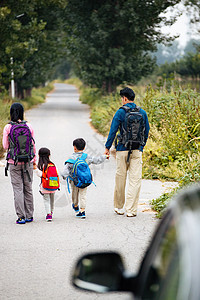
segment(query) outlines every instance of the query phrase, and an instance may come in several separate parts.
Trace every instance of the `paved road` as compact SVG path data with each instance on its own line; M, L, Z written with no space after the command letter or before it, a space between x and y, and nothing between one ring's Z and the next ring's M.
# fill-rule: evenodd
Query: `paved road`
M66 186L62 185L61 191L57 192L54 219L52 223L46 223L45 218L45 212L42 199L38 191L39 178L35 176L33 185L35 202L34 223L22 225L15 225L16 216L15 216L10 178L4 177L4 169L0 167L0 296L0 300L15 299L67 299L71 300L86 299L130 299L130 294L120 294L101 295L93 293L81 292L73 288L70 283L71 273L74 264L79 256L89 251L108 250L118 251L122 256L128 271L136 271L141 260L145 249L151 237L157 222L153 212L149 210L148 201L158 196L165 190L167 185L156 181L143 180L138 217L133 219L114 214L112 200L114 184L115 160L112 156L109 161L92 169L96 186L90 186L88 190L86 216L85 220L77 220L71 208L70 198L66 196ZM87 150L89 154L98 155L104 152L105 139L90 127L89 106L79 103L77 90L72 85L56 84L54 92L49 94L45 103L26 113L26 117L35 129L36 145L37 149L43 146L50 148L52 153L52 160L57 165L58 169L62 170L64 162L73 151L72 140L78 137L83 137L87 142Z

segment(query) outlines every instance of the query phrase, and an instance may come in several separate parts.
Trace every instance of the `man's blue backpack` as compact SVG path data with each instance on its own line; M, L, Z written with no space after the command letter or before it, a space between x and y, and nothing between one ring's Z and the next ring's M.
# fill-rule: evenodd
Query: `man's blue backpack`
M68 178L74 182L74 185L78 187L79 188L84 188L88 186L93 182L92 179L92 175L89 167L86 161L87 155L88 154L83 153L81 157L77 158L76 160L70 159L65 162L65 164L68 163L72 163L73 165L72 173L70 177L69 175ZM68 189L69 191L69 188Z

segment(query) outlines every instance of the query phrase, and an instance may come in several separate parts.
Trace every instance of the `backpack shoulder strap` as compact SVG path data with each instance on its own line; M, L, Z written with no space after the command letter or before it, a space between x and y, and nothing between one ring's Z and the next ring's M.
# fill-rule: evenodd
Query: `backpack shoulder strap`
M126 112L135 110L136 111L140 111L140 107L136 105L134 108L128 107L129 106L124 106L120 107L120 109L124 109Z
M75 162L75 160L73 159L68 159L67 162L66 160L64 164L66 165L68 163L74 164Z
M131 110L131 108L127 106L122 106L119 108L125 110L125 112L127 112Z
M12 121L11 121L7 124L15 125L26 124L28 122L26 121L21 121L20 123Z
M9 124L14 125L18 123L11 121L7 124Z
M53 163L49 163L47 167L47 168L51 166L55 166L55 164Z
M84 152L81 157L82 160L86 160L87 156L86 152L85 154Z

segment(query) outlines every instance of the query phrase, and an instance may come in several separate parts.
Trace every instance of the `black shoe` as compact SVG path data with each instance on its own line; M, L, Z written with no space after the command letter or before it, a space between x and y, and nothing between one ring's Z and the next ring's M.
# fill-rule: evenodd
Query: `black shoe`
M18 218L18 220L16 220L16 224L25 224L26 222L24 217L20 217L22 218Z
M81 219L85 219L86 218L85 213L85 211L81 212L80 210L79 213L75 216L81 218Z
M29 218L27 218L26 217L25 222L32 222L33 221L33 217Z
M72 207L76 213L77 212L79 211L79 206L74 206L76 205L72 204Z

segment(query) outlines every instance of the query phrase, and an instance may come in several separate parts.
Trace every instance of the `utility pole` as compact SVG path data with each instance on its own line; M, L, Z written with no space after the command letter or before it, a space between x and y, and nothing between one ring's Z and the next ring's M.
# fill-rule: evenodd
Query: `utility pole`
M14 78L13 63L13 57L10 58L11 64L11 96L13 100L15 97L15 87Z
M11 96L13 100L15 97L15 86L14 77L13 62L13 57L10 58L11 64ZM23 12L22 14L20 14L14 17L17 18L19 18L25 15L24 14Z

